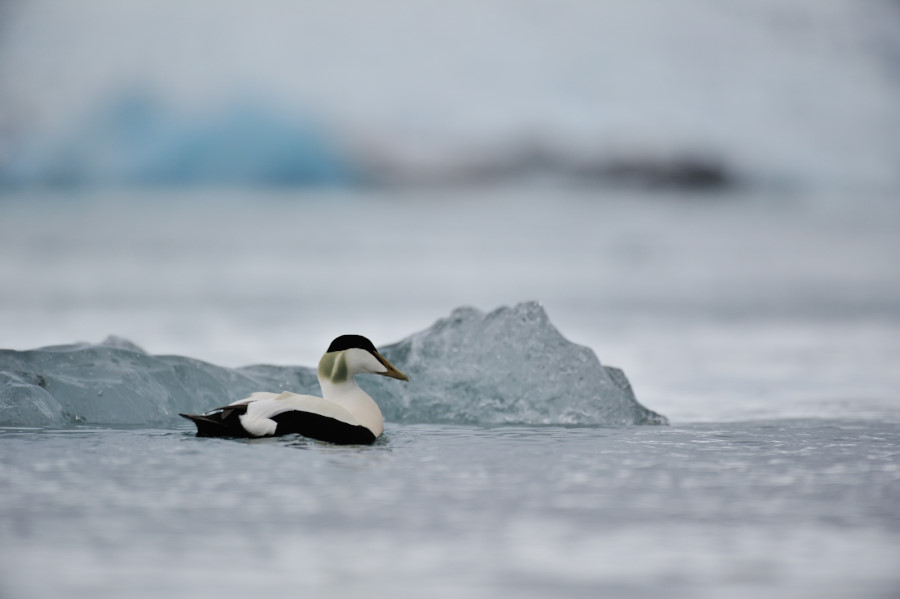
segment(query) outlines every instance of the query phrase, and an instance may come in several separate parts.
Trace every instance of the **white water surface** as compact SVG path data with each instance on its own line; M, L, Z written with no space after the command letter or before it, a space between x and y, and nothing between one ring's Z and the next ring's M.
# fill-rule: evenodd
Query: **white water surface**
M4 597L243 597L254 594L330 597L421 595L440 597L660 597L892 598L900 591L900 513L900 425L844 420L786 420L740 423L611 428L477 427L388 424L385 437L372 447L337 447L292 437L246 441L195 438L190 430L0 430L0 588Z

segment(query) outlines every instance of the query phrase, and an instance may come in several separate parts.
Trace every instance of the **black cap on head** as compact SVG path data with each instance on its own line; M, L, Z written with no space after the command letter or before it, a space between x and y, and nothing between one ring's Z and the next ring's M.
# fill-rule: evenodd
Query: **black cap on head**
M341 335L333 340L326 352L326 353L345 350L352 348L357 348L372 352L376 352L377 350L371 341L365 337L360 335Z

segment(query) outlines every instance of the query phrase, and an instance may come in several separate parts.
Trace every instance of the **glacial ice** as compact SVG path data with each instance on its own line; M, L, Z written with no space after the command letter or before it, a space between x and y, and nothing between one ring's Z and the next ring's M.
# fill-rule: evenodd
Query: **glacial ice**
M603 424L659 424L666 419L637 403L627 377L620 369L602 366L592 350L567 341L550 322L543 308L537 302L526 302L512 308L504 307L487 314L473 308L459 308L430 327L382 350L390 361L411 374L409 384L396 386L380 378L359 381L373 396L390 398L379 402L387 419L407 422L495 424L510 423L572 425Z
M562 425L665 424L666 419L638 403L623 371L601 365L591 349L568 342L551 323L541 305L531 302L484 313L472 308L459 308L429 328L379 350L412 378L406 385L376 377L359 377L358 381L378 402L387 421L424 423ZM134 425L139 426L170 426L180 422L178 412L201 412L262 390L320 394L314 368L261 365L230 369L182 356L150 355L128 340L112 337L99 344L74 344L24 351L0 350L0 426Z
M132 91L114 99L58 135L34 136L19 151L15 160L0 163L0 188L44 184L66 185L119 184L169 185L208 183L225 184L234 183L276 185L344 185L354 181L353 168L322 128L311 121L298 121L270 107L251 102L236 103L200 116L184 114L148 94Z

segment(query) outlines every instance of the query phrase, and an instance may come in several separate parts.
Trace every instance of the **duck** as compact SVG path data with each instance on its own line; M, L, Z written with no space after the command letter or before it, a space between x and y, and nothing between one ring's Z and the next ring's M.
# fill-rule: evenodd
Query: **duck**
M338 445L359 444L371 444L383 433L384 423L382 414L376 402L356 384L355 376L359 374L375 374L403 381L409 381L409 377L396 368L380 354L370 340L360 335L341 335L333 340L318 363L317 376L322 392L322 397L286 392L256 392L245 398L200 414L178 414L197 425L197 437L269 437L294 434Z

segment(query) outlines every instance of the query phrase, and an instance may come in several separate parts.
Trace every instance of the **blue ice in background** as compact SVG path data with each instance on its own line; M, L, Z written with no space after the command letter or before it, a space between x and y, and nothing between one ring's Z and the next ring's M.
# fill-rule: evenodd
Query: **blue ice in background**
M315 126L297 122L276 112L249 102L222 109L219 113L187 115L180 114L147 94L133 93L101 107L71 131L26 145L0 173L0 184L13 189L36 185L59 187L133 185L145 186L222 185L303 186L348 185L355 179L352 167L329 143L326 135Z
M302 185L352 181L359 170L368 182L425 184L519 178L532 171L582 179L666 182L697 171L700 180L778 185L878 189L896 187L900 144L897 8L895 2L803 1L719 5L696 1L668 7L648 0L623 5L576 0L515 6L467 1L436 9L405 0L391 0L377 9L349 0L325 6L272 0L249 8L237 2L147 3L136 8L89 2L66 8L43 2L5 4L0 57L0 175L6 186L76 183L107 184L258 183Z

